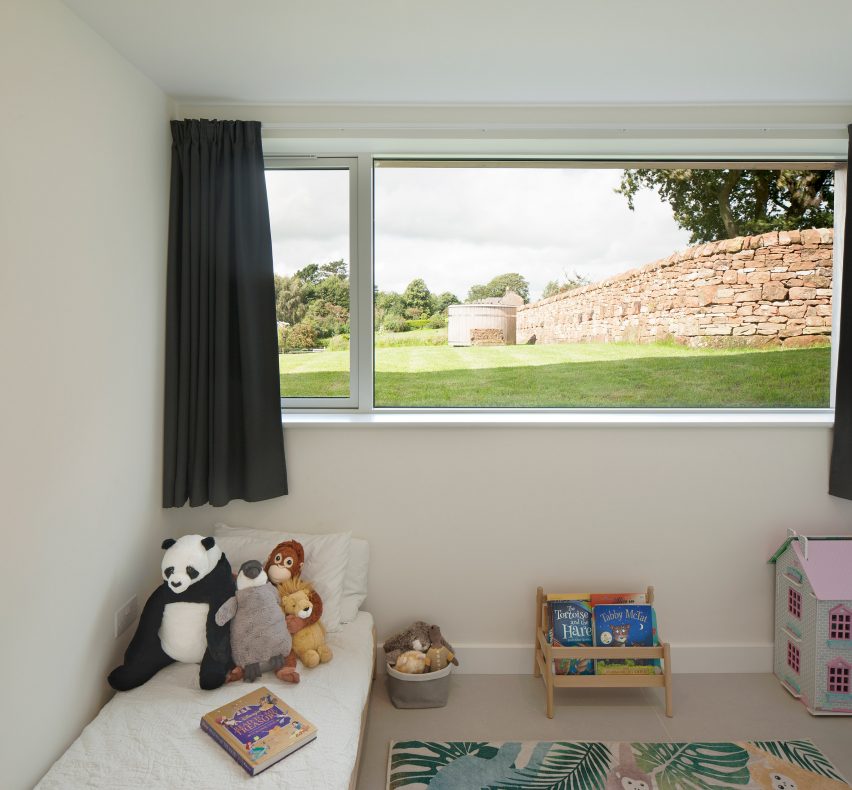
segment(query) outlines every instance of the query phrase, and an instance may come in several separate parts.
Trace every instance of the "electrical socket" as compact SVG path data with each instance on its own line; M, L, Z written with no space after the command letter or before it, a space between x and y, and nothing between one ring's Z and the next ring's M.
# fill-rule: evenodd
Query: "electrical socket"
M114 619L115 623L115 638L117 638L129 628L134 623L138 616L138 600L136 594L119 609L115 613Z

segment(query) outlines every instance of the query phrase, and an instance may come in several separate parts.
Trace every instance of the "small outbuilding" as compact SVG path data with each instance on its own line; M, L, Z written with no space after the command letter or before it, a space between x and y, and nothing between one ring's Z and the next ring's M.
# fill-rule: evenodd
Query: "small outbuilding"
M852 536L803 536L789 529L787 538L770 559L776 570L774 672L783 686L815 715L852 715Z
M448 344L454 346L487 345L516 345L516 316L517 308L524 304L523 298L515 292L507 291L503 297L488 298L469 303L448 306Z

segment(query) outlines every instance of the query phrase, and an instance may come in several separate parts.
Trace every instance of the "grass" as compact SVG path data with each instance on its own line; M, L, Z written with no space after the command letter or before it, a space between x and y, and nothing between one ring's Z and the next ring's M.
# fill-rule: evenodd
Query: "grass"
M830 351L828 347L780 350L722 349L692 349L672 344L555 344L526 346L471 347L382 345L376 347L375 404L381 407L704 407L803 408L828 406ZM326 352L280 356L282 396L347 396L349 352ZM421 333L400 333L400 338ZM446 330L424 330L438 333Z

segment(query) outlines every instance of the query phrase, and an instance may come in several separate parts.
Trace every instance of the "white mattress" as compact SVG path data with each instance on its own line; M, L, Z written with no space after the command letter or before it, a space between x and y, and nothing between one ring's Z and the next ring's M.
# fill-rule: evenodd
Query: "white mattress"
M36 787L42 790L98 787L114 790L167 787L171 790L239 787L254 790L343 790L348 787L357 756L362 713L370 688L374 659L371 614L361 611L355 620L327 637L334 654L333 661L310 670L300 666L301 682L295 685L280 682L272 673L265 673L257 683L236 682L210 692L198 688L198 664L172 664L141 687L129 692L117 692ZM264 684L318 726L318 738L253 779L218 745L199 728L200 716Z

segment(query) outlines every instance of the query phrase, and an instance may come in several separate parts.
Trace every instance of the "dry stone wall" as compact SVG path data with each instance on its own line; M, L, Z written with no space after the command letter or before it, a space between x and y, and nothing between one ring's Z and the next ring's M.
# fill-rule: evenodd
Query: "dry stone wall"
M690 345L765 345L803 346L826 341L831 332L833 231L827 228L798 231L780 231L701 244L635 270L517 308L517 342L649 342L671 338Z

